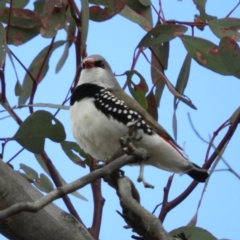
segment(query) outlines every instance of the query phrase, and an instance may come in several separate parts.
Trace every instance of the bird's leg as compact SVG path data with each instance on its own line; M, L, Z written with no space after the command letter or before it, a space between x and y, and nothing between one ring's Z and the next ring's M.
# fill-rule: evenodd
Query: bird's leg
M154 188L154 186L146 182L143 175L144 173L144 166L145 166L143 162L140 164L140 172L137 180L138 182L142 182L143 183L145 188Z
M139 121L138 119L137 121L131 122L127 124L127 126L129 129L129 133L127 137L121 142L120 140L121 145L122 143L123 151L124 151L128 154L134 155L141 159L140 166L140 172L137 181L143 183L145 188L154 188L154 186L146 182L144 178L144 166L149 157L146 151L142 151L142 149L138 148L135 147L131 140L133 139L139 141L141 140L142 136L137 131L136 125Z

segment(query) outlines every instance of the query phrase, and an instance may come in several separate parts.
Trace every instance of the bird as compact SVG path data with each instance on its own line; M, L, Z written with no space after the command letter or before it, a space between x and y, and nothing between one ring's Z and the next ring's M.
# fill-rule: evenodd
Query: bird
M86 57L82 62L82 68L79 80L70 98L70 116L73 135L81 149L96 159L103 161L113 154L120 147L119 139L128 134L128 124L135 121L137 134L140 134L141 138L134 140L134 144L138 147L143 147L147 152L150 158L142 165L150 165L163 170L175 173L185 173L198 182L205 182L209 175L208 172L186 158L182 152L181 148L164 128L135 100L131 97L122 89L114 75L110 65L101 55L96 54ZM140 171L140 175L143 174L143 167ZM145 181L142 175L142 180Z

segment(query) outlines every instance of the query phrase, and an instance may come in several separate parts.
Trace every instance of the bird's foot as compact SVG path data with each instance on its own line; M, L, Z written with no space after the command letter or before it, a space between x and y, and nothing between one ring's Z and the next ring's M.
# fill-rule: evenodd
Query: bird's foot
M153 190L154 186L145 181L145 179L140 176L139 176L137 180L138 182L142 182L145 188L152 188Z
M94 164L94 169L98 169L103 167L107 164L106 161L102 160L96 160Z
M152 188L153 190L154 186L146 182L143 175L144 175L144 165L142 162L140 165L140 172L137 180L138 182L142 182L143 183L145 188Z

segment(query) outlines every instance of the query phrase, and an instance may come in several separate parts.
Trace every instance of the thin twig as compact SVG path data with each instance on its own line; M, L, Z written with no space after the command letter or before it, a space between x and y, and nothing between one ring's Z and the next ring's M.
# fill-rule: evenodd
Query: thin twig
M0 220L3 220L11 216L24 211L32 212L36 212L38 211L53 201L59 198L66 196L66 194L73 192L100 178L110 174L113 170L118 169L122 166L130 163L136 158L133 156L123 156L110 163L102 168L96 170L69 184L65 184L65 185L57 188L46 195L42 197L38 200L34 202L24 202L15 204L1 211L0 212Z
M226 18L230 18L229 17L237 8L240 4L240 0L236 5L229 13L226 17Z
M226 143L228 143L232 137L237 128L239 123L240 123L240 112L236 117L235 119L229 127L228 131L227 132L215 150L212 154L210 158L204 163L203 168L205 169L209 169L210 167L224 147ZM185 191L166 205L166 207L161 210L159 218L161 222L162 221L165 219L167 213L170 211L179 204L185 199L189 196L189 195L195 188L198 184L198 182L196 181L192 181L192 182L185 190Z

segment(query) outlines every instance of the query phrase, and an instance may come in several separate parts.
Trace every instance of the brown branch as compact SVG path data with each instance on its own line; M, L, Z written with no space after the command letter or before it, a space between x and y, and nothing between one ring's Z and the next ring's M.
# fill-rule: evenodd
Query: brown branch
M29 76L33 82L33 84L38 82L36 80L31 73L24 65L14 53L9 49L11 54L12 54L12 55L22 67L26 72Z
M125 177L120 177L117 181L118 185L118 189L117 189L120 200L120 203L123 209L123 213L122 216L131 228L141 236L143 236L144 240L172 240L173 238L169 236L163 227L160 221L153 215L146 210L139 204L139 200L136 196L136 192L138 193L134 185L129 178Z
M236 130L238 125L240 122L240 112L235 119L229 127L228 131L227 132L215 150L212 154L210 158L204 163L203 168L205 169L209 169L212 164L215 160L216 158L224 147L226 143L230 141L231 138ZM162 209L159 216L160 221L163 222L168 212L170 211L179 204L185 199L189 196L189 195L195 188L198 184L198 182L197 181L193 181L187 188L186 190L177 197L168 203L165 208L162 208Z
M123 156L119 158L118 158L102 168L96 170L69 184L65 184L65 185L57 188L52 191L38 200L34 202L23 202L15 204L11 206L6 209L0 211L0 221L18 213L26 211L31 212L36 212L38 211L53 201L59 198L66 196L66 194L73 192L100 178L111 174L111 172L121 167L134 161L135 157L133 156Z
M93 216L93 220L91 228L90 227L89 231L94 239L97 240L99 239L99 235L100 231L102 217L104 202L105 204L105 200L102 195L101 190L101 179L94 180L96 181L91 182L91 186L93 195L94 207ZM90 171L93 172L94 170L94 166L96 162L95 159L91 158L91 160Z
M62 182L60 178L59 174L58 174L56 169L52 162L47 155L48 154L44 151L41 155L48 169L50 175L54 183L58 188L63 186ZM73 216L75 216L82 225L85 226L78 214L73 205L69 197L66 195L67 196L63 196L63 200L69 211Z
M8 17L7 24L6 39L7 44L8 42L9 32L10 26L10 22L12 10L12 0L9 1L10 4Z
M236 5L229 13L226 17L226 18L230 18L229 17L237 8L240 4L240 0Z
M5 62L3 66L3 67L0 71L0 76L1 86L1 90L2 92L0 94L0 102L5 102L6 100L6 91L5 76L4 72L5 66Z

